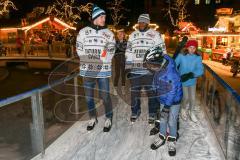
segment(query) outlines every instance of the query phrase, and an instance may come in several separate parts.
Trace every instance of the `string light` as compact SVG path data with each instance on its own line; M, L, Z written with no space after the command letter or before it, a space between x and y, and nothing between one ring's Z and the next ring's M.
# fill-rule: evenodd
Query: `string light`
M153 30L157 30L159 27L157 24L151 23L150 22L149 27L155 29ZM137 24L136 23L133 27L134 30L138 30L137 29L139 25Z
M36 23L25 27L17 28L4 28L0 29L0 30L4 31L5 30L24 30L26 32L35 27L39 25L40 24L44 23L50 20L49 16L48 18L46 18ZM64 22L57 18L54 18L54 22L55 21L68 29L76 30L76 28L74 27L72 27Z

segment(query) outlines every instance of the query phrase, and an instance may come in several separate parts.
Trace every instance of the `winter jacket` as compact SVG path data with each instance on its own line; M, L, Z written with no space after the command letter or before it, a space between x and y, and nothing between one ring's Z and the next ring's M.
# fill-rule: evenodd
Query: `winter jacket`
M124 55L127 47L127 41L125 40L124 39L121 43L118 39L116 42L116 49L115 54L118 55L119 54Z
M192 86L196 84L196 79L203 74L203 67L202 60L201 56L200 56L196 54L179 54L175 60L176 64L176 66L181 76L182 75L191 72L194 74L194 78L188 80L182 83L183 86Z
M181 79L179 74L176 69L174 60L171 58L166 54L165 53L164 58L168 60L168 64L166 68L165 69L155 73L154 75L153 82L154 89L156 90L157 95L159 102L167 107L171 107L173 105L180 104L183 95Z
M131 73L138 74L146 74L150 72L145 68L143 66L143 59L146 52L149 48L156 46L160 46L163 50L164 53L166 53L166 49L165 44L159 33L159 32L156 31L152 29L149 29L141 33L139 30L133 32L129 37L126 53L126 67L127 69L131 69Z
M86 77L97 78L103 78L110 77L111 75L111 63L113 56L115 52L115 40L114 35L110 30L105 27L101 27L92 25L84 28L80 30L77 39L76 45L77 53L80 58L80 76Z

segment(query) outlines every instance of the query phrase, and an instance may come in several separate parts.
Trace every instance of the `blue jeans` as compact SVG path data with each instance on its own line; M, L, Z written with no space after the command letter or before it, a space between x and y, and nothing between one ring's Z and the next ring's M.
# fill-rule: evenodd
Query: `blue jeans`
M177 137L177 124L178 116L180 108L180 104L176 105L173 105L170 107L169 116L168 120L165 119L160 117L160 134L164 135L166 138L167 128L168 126L169 128L169 136L173 137ZM161 104L161 111L163 107Z
M140 108L141 102L140 100L141 96L141 90L143 87L146 91L148 98L148 103L149 117L155 117L156 115L157 109L159 106L160 105L158 100L156 97L155 91L153 90L152 83L153 79L153 75L149 74L145 75L133 74L131 74L130 82L131 86L131 105L132 115L139 115L141 112L141 106Z
M103 102L105 109L105 116L108 118L112 118L113 115L112 110L112 104L110 95L109 78L92 78L84 77L83 79L83 83L84 87L85 95L87 103L89 114L90 117L97 117L95 105L94 98L94 92L96 83L98 83L98 89L100 97L103 101Z

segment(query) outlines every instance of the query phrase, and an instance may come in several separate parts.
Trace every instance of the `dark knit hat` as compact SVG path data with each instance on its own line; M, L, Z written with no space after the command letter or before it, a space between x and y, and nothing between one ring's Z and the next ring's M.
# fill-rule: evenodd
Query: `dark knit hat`
M150 19L149 14L141 14L138 19L138 23L141 22L148 24L150 23Z

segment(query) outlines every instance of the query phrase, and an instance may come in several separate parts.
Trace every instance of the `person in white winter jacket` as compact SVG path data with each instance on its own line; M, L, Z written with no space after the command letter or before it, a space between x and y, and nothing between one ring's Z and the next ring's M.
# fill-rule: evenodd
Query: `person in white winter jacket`
M149 116L148 120L150 124L154 123L156 112L156 110L159 105L159 103L153 94L152 85L153 74L148 71L143 64L143 59L146 52L149 48L153 47L158 46L162 48L164 53L166 54L166 49L165 44L159 32L149 28L150 18L148 14L141 14L138 19L139 29L133 32L129 37L126 53L126 70L127 76L130 80L131 88L131 109L132 113L130 119L134 123L141 113L140 102L140 93L143 87L146 91L148 96Z
M77 53L80 58L80 74L83 78L83 82L87 104L90 118L87 128L87 130L92 130L97 123L97 115L95 107L94 98L94 91L96 83L98 84L99 93L100 97L103 101L105 109L105 113L106 119L103 131L107 132L111 129L112 123L112 115L113 117L112 108L112 104L109 91L110 90L109 85L112 70L111 69L111 65L113 56L115 52L115 40L114 35L105 25L106 15L105 11L98 7L94 5L92 13L92 24L80 30L77 39L76 45Z

